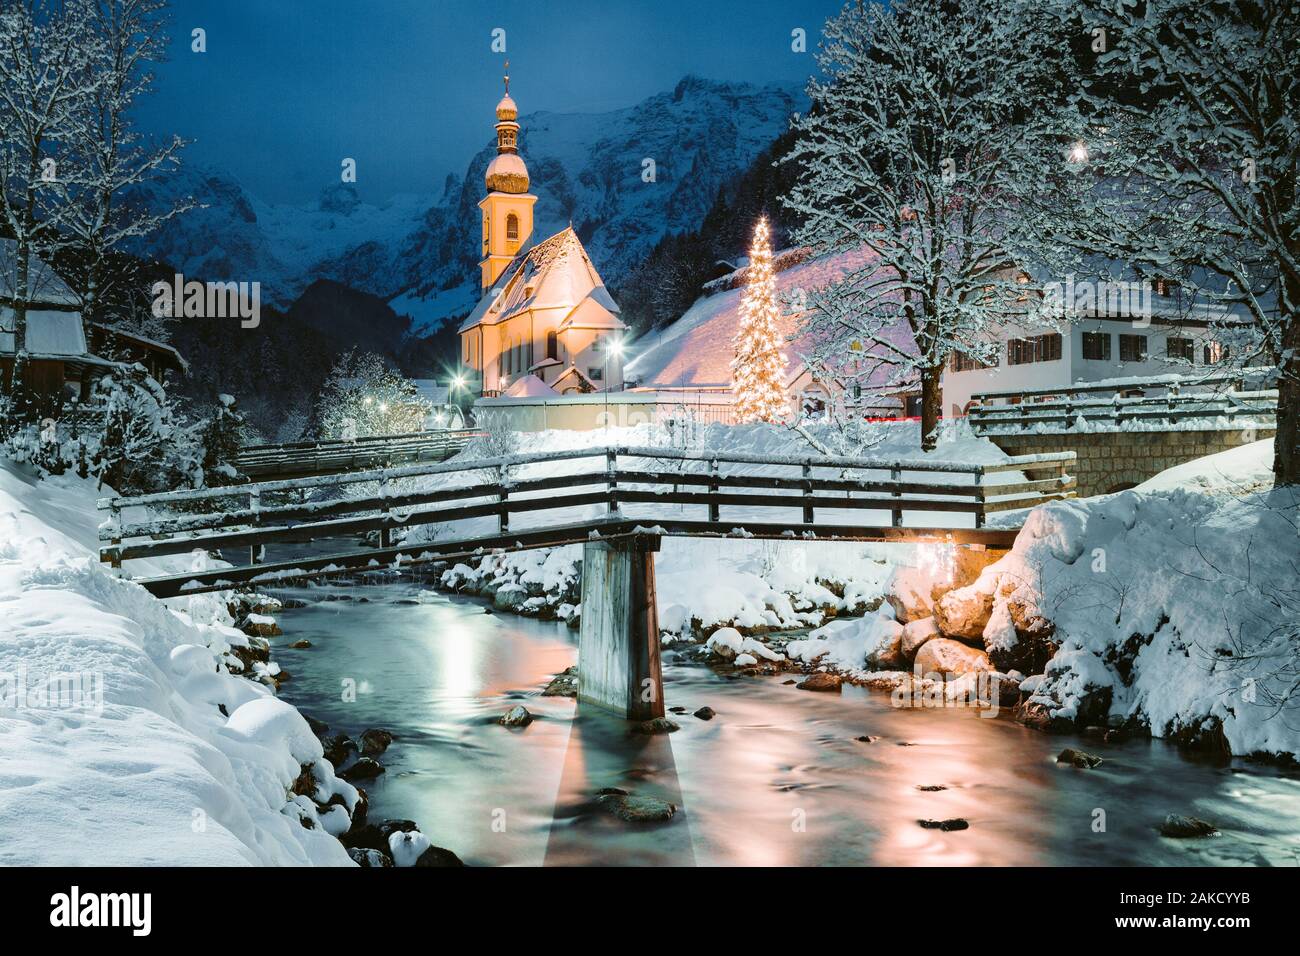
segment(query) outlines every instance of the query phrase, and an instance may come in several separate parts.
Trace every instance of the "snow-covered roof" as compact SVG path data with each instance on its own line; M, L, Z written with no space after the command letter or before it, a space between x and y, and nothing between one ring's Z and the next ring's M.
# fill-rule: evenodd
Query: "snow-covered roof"
M462 333L480 324L493 325L529 310L556 310L566 316L578 305L589 299L611 313L617 314L619 310L573 229L569 227L541 242L526 248L508 265L491 289L486 292L477 306L459 327Z
M449 387L445 385L440 385L433 379L413 379L412 381L419 396L435 406L444 404L448 401Z
M76 311L28 310L25 347L28 355L55 357L81 357L89 354L80 314ZM0 305L0 352L14 353L14 327L15 317L12 309Z
M518 398L529 397L541 397L558 396L557 392L535 375L528 374L511 384L505 391L505 396Z
M79 298L61 277L43 260L33 253L28 256L30 301L43 305L67 306L76 307L80 305ZM0 238L0 299L14 299L17 271L17 243L11 239Z
M734 357L734 342L740 323L739 309L744 287L736 287L697 299L684 315L654 337L648 346L625 366L625 378L640 388L703 387L729 388L732 380L731 363ZM828 286L867 263L871 253L863 249L798 262L775 275L778 296L783 300L797 290L808 292ZM783 336L797 336L785 345L787 386L805 370L802 355L811 344L806 337L799 336L800 316L784 313L778 325ZM896 345L912 350L910 332L900 324ZM888 374L883 368L871 379L883 385Z

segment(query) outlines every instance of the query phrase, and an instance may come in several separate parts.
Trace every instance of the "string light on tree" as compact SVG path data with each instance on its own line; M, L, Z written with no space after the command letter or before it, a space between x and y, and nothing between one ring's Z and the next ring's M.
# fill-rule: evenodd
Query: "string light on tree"
M782 339L769 226L765 217L758 220L749 254L748 279L740 304L740 326L734 342L735 357L732 363L735 404L738 421L780 423L787 419L789 408L785 385L787 363L782 348Z

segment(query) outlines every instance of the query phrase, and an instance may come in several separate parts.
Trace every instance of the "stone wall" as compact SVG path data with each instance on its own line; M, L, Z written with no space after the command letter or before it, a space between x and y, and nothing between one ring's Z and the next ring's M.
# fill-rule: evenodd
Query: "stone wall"
M1272 436L1275 428L1246 429L1233 428L1179 431L1145 431L1071 432L1036 434L996 434L986 436L1006 453L1013 456L1065 451L1075 451L1078 457L1076 466L1069 471L1078 479L1077 496L1084 497L1106 494L1132 487L1171 467Z

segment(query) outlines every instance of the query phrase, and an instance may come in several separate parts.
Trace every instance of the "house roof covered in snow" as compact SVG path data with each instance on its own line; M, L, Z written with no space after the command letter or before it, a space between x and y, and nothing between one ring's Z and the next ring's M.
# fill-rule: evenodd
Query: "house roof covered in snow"
M28 356L42 358L80 358L89 354L81 317L78 312L40 309L32 309L27 311L27 320L25 348ZM0 353L14 353L14 311L6 306L0 306Z
M697 299L683 316L649 340L644 349L625 366L625 378L640 388L731 388L734 343L740 324L740 305L745 283L725 277L707 286L720 290ZM775 276L778 296L783 302L797 290L807 292L828 286L869 262L870 251L862 249L812 259L798 250L786 250L773 258L784 266ZM780 330L785 337L795 337L783 349L787 359L786 380L789 386L806 368L802 357L812 343L800 333L801 315L792 314L783 303ZM896 345L912 351L910 331L900 324ZM882 367L870 380L884 386L890 374Z
M43 260L33 253L28 255L29 269L28 281L30 301L39 305L68 308L77 308L80 304L79 298L62 278ZM17 243L11 239L0 238L0 300L14 300L17 281Z
M494 325L531 310L556 310L567 319L580 306L589 303L583 314L594 316L597 308L609 314L604 327L622 328L623 324L617 317L619 310L573 229L569 227L541 242L524 248L504 270L460 327L461 333L480 325Z

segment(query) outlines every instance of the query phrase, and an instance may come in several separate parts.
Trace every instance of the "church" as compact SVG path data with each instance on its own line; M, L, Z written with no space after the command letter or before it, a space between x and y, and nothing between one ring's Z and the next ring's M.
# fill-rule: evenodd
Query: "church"
M535 195L529 194L529 172L519 152L518 109L509 93L509 75L505 76L505 94L496 107L497 154L485 170L486 195L481 201L481 300L459 328L461 359L468 380L481 397L525 397L621 390L623 386L622 342L626 329L614 301L572 226L540 241L533 241Z

